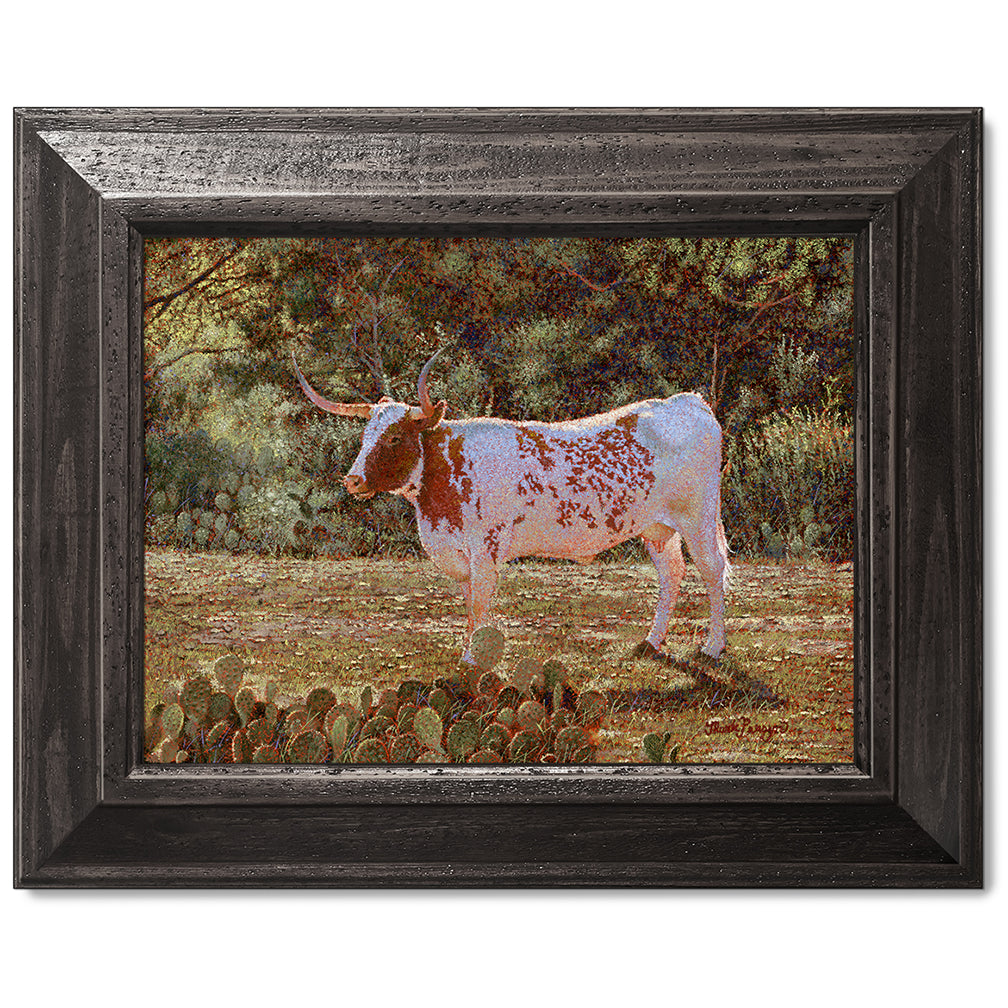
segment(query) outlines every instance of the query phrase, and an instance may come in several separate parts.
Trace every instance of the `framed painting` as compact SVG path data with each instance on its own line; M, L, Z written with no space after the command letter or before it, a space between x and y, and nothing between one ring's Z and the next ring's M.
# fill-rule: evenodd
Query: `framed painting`
M980 113L976 111L36 110L16 112L17 884L34 886L697 885L977 886L981 884Z

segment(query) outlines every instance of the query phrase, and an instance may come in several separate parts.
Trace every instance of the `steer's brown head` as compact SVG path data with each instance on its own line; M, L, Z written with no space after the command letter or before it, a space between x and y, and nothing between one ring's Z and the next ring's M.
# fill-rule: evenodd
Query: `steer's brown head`
M305 395L319 408L338 415L368 418L368 423L362 435L360 452L343 481L347 491L356 497L366 499L381 491L398 492L411 496L419 489L422 467L421 434L442 422L446 407L445 400L432 405L427 389L427 373L441 350L424 365L418 383L419 408L396 402L386 397L373 404L331 402L320 395L309 385L294 360L295 371Z

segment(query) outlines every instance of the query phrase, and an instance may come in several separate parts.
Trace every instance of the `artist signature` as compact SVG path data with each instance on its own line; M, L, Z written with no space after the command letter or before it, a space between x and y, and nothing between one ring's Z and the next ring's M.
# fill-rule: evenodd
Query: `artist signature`
M749 717L744 716L739 718L707 721L704 727L704 731L707 736L737 732L743 732L768 739L788 731L788 721L783 721L762 725L753 723Z

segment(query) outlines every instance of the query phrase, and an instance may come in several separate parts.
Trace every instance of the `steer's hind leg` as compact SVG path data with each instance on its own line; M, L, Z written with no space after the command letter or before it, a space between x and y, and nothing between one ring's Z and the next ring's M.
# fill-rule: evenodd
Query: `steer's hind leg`
M715 517L709 519L705 517L694 530L683 528L683 533L692 558L706 586L710 604L710 625L707 639L701 650L703 654L717 659L724 649L726 642L725 615L725 586L729 569L727 558L727 546L719 519Z
M656 651L661 652L667 632L671 616L677 602L685 566L679 533L675 531L670 538L663 543L657 543L644 539L645 544L657 570L659 590L658 602L653 623L645 643L650 645Z

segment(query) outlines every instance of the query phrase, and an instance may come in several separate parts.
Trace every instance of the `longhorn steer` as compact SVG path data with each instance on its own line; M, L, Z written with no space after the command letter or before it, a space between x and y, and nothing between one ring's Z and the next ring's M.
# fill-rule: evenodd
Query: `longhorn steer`
M474 629L484 625L501 567L510 559L527 556L565 558L586 562L605 549L634 537L642 537L658 571L659 597L654 621L642 649L661 651L685 567L680 541L684 539L708 589L711 618L703 653L717 658L725 647L724 592L730 570L720 512L721 428L704 400L692 393L634 403L607 413L559 423L519 422L500 419L444 420L445 402L431 404L425 380L437 353L425 365L418 381L419 408L385 398L374 404L334 404L314 391L293 362L300 383L309 400L330 413L367 418L359 453L343 482L353 496L366 499L383 490L400 495L414 503L421 542L432 561L461 586L469 619L465 658L470 661L469 643Z

